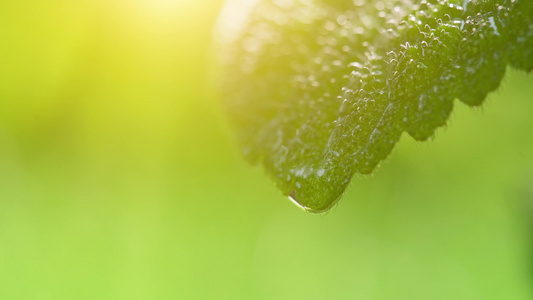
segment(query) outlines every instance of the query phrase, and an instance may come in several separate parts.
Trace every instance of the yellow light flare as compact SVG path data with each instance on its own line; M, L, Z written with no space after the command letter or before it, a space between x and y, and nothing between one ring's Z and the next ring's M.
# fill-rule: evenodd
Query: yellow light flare
M182 15L190 13L191 10L195 10L199 7L203 5L205 1L193 0L138 0L134 2L136 2L141 9L145 10L146 13L163 17L170 17L178 15L182 16Z

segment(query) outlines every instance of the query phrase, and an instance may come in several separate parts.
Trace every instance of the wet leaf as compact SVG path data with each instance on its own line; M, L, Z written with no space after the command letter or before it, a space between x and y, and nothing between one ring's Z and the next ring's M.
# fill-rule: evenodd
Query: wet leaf
M222 64L221 87L224 104L230 120L236 129L245 157L253 163L261 164L283 193L307 210L314 212L325 212L338 201L355 173L368 174L389 154L404 131L419 141L432 136L436 128L446 124L456 98L471 106L480 105L490 91L498 87L508 65L527 71L533 70L533 0L445 1L293 0L234 1L227 4L218 28L218 37Z

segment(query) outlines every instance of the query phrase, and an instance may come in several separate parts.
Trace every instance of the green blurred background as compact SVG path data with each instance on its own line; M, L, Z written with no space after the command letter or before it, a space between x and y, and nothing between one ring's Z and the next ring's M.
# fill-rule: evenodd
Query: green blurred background
M533 299L533 135L533 76L509 70L501 90L491 95L482 109L470 109L458 103L448 127L439 130L434 141L419 144L405 134L393 154L373 176L356 178L341 203L326 215L305 214L279 193L259 168L250 167L242 160L218 104L213 86L213 55L212 30L222 5L222 0L95 0L78 1L42 0L4 0L0 4L0 299Z

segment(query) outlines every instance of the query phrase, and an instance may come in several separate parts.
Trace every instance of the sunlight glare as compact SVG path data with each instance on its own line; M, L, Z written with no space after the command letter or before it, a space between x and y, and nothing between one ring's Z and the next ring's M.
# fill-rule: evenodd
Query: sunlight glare
M161 16L181 15L186 14L192 9L196 9L199 4L204 1L190 0L138 0L139 5L149 13Z

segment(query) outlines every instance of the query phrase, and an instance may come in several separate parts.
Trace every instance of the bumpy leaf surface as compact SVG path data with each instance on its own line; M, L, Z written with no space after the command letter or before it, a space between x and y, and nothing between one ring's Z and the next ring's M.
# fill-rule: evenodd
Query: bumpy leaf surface
M446 123L456 98L471 106L480 105L488 93L498 87L508 65L528 71L533 69L533 1L529 0L401 0L243 0L235 0L227 5L220 22L218 34L222 59L222 94L229 118L235 127L245 156L253 163L261 163L283 193L307 210L314 212L326 211L338 201L355 173L368 174L389 154L402 133L406 132L419 141L432 136L436 128Z

